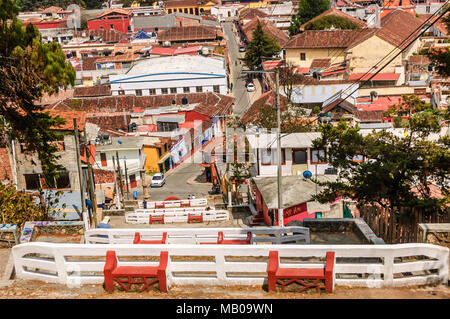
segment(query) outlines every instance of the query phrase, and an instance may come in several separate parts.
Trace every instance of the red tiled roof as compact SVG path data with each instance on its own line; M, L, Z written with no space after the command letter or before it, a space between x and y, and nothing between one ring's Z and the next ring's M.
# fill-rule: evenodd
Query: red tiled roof
M132 11L130 10L115 8L117 9L112 9L99 14L99 15L96 16L96 18L100 18L107 15L116 15L114 14L123 15L131 15L132 13Z
M162 42L165 41L182 41L205 40L216 40L218 36L216 28L201 25L197 26L175 27L169 28L171 29L161 31L158 35L158 41Z
M302 33L296 35L289 41L285 44L284 48L347 48L355 38L368 33L373 33L372 29L364 29L360 30L308 30Z
M297 73L304 74L310 73L310 68L308 67L301 67L297 68L296 74Z
M58 116L65 120L65 124L63 124L57 127L53 127L50 129L65 131L74 131L73 120L75 117L77 120L77 125L79 130L83 130L85 126L86 120L86 113L83 111L64 111L52 109L47 109L43 111L45 112L49 112L50 116L54 117Z
M83 38L87 37L88 39L91 35L95 38L99 38L100 37L104 43L112 42L117 43L126 40L127 36L126 33L123 33L115 30L107 29L98 29L96 30L87 30L75 31L74 34L74 38Z
M259 22L262 26L264 33L272 37L279 45L283 47L289 40L288 36L281 30L277 28L270 22L262 20L260 17L256 17L242 27L241 26L242 31L247 39L251 41L253 37L253 33Z
M282 65L284 61L282 60L273 60L269 61L264 61L263 64L264 70L272 70Z
M250 20L256 18L256 17L260 17L263 18L268 16L267 14L260 10L255 8L244 8L239 14L240 19Z
M175 49L171 48L156 47L152 47L150 54L159 55L169 56L174 55Z
M398 104L402 101L402 97L400 96L382 96L384 97L379 96L377 99L372 102L370 102L370 98L361 98L357 99L357 106L356 104L357 109L365 111L385 111L392 105ZM361 103L366 103L364 104L359 104Z
M326 11L312 19L300 26L300 31L304 31L306 25L316 20L326 16L336 16L344 18L350 21L356 23L360 28L364 28L368 25L365 22L350 15L342 11L335 8L331 8Z
M109 96L111 95L111 91L109 85L94 85L96 86L86 87L79 87L75 88L73 93L73 97L84 97L105 96Z
M372 78L371 79L371 81L395 81L399 79L400 75L399 73L378 73ZM348 80L359 80L363 81L367 80L374 75L374 73L354 73L349 75Z
M52 107L59 110L82 110L91 113L98 114L102 112L108 113L117 112L131 112L137 107L139 108L152 109L171 105L174 99L179 106L183 97L187 97L190 104L198 104L194 110L199 113L211 117L218 115L224 115L228 114L235 100L233 97L210 92L203 93L175 94L148 96L138 96L132 95L118 96L109 96L71 99L67 99L49 107ZM116 115L121 118L123 123L123 115ZM91 121L93 116L88 119Z
M311 63L310 68L326 68L330 66L331 62L331 58L315 58L317 59L313 59Z

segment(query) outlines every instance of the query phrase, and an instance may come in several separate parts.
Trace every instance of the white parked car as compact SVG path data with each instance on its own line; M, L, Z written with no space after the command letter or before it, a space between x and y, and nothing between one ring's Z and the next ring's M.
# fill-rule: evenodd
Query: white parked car
M248 92L252 92L255 91L255 87L253 83L248 83L247 86L247 90Z
M165 179L164 174L160 173L157 173L153 175L151 181L151 187L162 187L165 183Z

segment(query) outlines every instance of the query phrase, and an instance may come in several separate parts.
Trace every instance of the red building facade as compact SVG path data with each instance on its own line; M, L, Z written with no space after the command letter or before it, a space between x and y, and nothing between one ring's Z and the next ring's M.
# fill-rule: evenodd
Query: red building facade
M125 10L121 10L115 9L116 10L111 10L103 13L96 17L87 21L87 26L89 30L96 30L101 29L110 30L114 30L125 33L131 31L130 22L131 16L131 12Z

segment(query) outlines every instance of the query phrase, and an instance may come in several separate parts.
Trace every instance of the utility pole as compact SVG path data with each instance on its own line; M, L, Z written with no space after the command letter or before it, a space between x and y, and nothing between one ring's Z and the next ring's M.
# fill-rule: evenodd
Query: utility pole
M84 188L82 176L82 172L80 154L79 132L78 130L76 118L73 118L74 129L75 141L75 146L77 161L77 165L79 181L80 186L81 208L82 217L84 221L86 226L89 226L84 195Z
M118 153L118 151L116 151L116 156L118 168L119 180L119 184L120 190L122 201L124 200L123 188L122 181L122 177L120 165Z
M278 210L278 224L280 227L284 227L284 218L282 204L283 204L282 197L282 181L281 146L281 112L280 108L279 85L279 70L269 71L251 71L243 70L242 73L275 73L276 77L276 97L277 119L277 138L276 136L277 142L277 188Z
M127 200L129 200L129 194L128 177L127 170L126 161L126 157L124 157L124 162L125 178L126 189L127 195Z
M92 166L91 166L89 158L90 158L90 154L88 148L88 142L86 133L86 129L84 129L85 148L86 152L86 160L88 167L88 180L90 193L90 197L92 202L93 210L93 217L94 221L93 224L96 229L98 223L97 218L97 205L95 192L93 180L93 173Z
M121 209L121 204L120 200L119 187L118 178L117 180L116 171L115 158L116 157L112 156L113 163L114 175L114 182L116 190L117 202L117 208L120 209Z
M284 227L284 218L282 204L282 166L281 161L282 163L281 154L281 112L280 108L279 85L279 74L278 69L275 73L276 77L276 97L277 119L277 172L278 194L278 223L280 227Z

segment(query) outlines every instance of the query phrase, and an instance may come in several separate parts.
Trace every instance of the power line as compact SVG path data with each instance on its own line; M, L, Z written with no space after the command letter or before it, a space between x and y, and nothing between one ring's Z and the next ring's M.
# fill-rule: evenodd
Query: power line
M441 18L446 14L448 10L446 10L440 14L438 18L434 21L426 28L421 32L406 46L402 49L391 59L383 66L377 71L369 78L362 83L361 87L365 85L368 82L374 77L388 65L399 55L405 50L415 41L420 37L422 36L425 31L426 31L432 26ZM344 101L359 89L359 86L358 88L348 95L342 100ZM362 77L357 81L361 81ZM447 0L446 4L449 2Z

